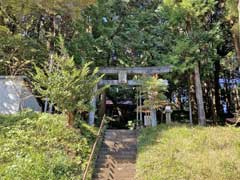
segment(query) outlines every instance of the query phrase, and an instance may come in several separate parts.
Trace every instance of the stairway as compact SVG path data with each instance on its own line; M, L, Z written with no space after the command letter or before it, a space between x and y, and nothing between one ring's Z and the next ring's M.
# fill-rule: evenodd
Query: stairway
M135 167L136 159L137 144L136 131L126 130L107 130L105 133L104 140L99 152L95 168L95 172L93 176L93 180L134 180L135 173L136 169Z

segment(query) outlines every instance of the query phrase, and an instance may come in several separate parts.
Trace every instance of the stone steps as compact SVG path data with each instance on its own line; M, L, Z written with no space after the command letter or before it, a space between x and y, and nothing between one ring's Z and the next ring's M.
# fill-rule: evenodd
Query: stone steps
M127 142L125 143L129 142L133 142L136 141L135 136L131 136L133 137L129 137L123 138L119 141L122 142ZM117 137L106 137L104 142L112 141L116 140Z
M125 179L134 180L135 172L133 173L117 173L111 172L107 174L104 172L100 173L97 173L97 174L93 176L93 180L121 180Z
M118 155L114 156L114 160L118 163L122 161L121 160L132 162L135 162L133 161L137 158L135 156L125 155ZM109 158L109 155L99 155L99 160L102 160L100 159L105 160L103 159Z
M99 152L101 155L110 155L114 157L119 156L117 155L123 156L127 156L136 157L136 151L118 151L120 152L116 151L102 150Z
M99 164L97 164L95 165L96 169L101 168L113 168L122 167L126 167L126 168L134 166L135 168L135 161L134 163L132 162L127 162L119 164L118 165L116 160L115 162L117 163L110 163L108 161L104 160Z
M136 158L137 146L136 133L135 131L127 130L107 130L104 136L104 140L99 152L95 167L95 172L93 176L93 180L133 180L135 176L136 166L135 168Z
M116 168L120 170L123 168L130 169L135 169L135 164L133 163L124 163L120 165L112 165L111 167L111 165L107 163L104 163L102 164L94 166L97 168L95 169L101 169L102 171L102 168Z
M127 174L134 174L135 172L135 167L131 166L133 167L127 167L130 168L126 170L126 168L124 167L120 167L122 168L119 167L114 168L116 169L111 168L113 169L109 169L109 173L110 172L114 174L118 174L122 173ZM105 173L106 169L104 168L99 168L97 171L98 174Z

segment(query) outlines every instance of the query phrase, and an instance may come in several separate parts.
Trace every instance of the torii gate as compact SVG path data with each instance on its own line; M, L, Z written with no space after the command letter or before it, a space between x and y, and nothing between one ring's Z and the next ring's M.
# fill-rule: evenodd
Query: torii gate
M164 66L160 67L132 67L134 68L126 67L127 68L121 67L102 67L98 70L100 74L111 75L117 74L118 76L118 80L101 80L98 85L100 86L103 85L119 85L126 84L130 86L137 86L142 85L136 80L128 80L127 76L130 75L139 75L139 74L143 75L147 75L151 76L152 75L159 74L168 73L172 71L172 68L169 66ZM94 125L94 121L96 108L96 97L94 97L91 102L93 109L89 114L89 119L88 123L93 126ZM155 116L154 119L156 119L156 113L151 113L152 115L150 116ZM156 125L156 123L153 124Z

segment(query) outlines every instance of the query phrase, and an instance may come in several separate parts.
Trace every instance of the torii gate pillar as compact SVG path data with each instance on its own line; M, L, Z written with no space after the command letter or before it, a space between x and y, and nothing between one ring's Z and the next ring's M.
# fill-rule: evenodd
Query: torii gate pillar
M94 126L95 117L96 105L96 99L95 95L92 99L91 104L92 109L93 107L92 111L89 112L89 116L88 123L89 125ZM95 93L97 90L97 85L94 89Z
M96 105L96 97L94 97L91 102L91 105L93 109L89 114L89 120L88 121L89 125L94 126L95 117Z

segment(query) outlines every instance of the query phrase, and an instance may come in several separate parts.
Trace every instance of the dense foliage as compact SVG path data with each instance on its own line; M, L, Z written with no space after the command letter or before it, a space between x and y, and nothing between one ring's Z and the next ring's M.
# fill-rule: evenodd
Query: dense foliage
M206 128L198 127L189 127L182 125L174 125L170 126L162 125L154 129L150 128L142 130L139 137L138 142L137 178L138 179L144 179L161 180L166 179L170 180L183 179L215 180L216 179L227 180L231 179L236 180L240 178L239 171L240 173L240 154L239 156L240 149L239 145L240 141L240 129L229 127L210 127Z
M145 77L140 80L142 85L140 88L142 93L145 100L144 102L144 106L145 106L151 109L151 108L158 109L162 101L166 99L165 95L164 94L167 90L167 85L165 81L156 77Z
M0 51L0 73L6 75L21 75L26 74L33 63L40 64L48 61L48 57L50 56L51 52L55 50L55 42L59 34L62 34L67 41L74 35L74 27L73 22L80 18L80 12L82 8L94 2L90 0L76 1L50 0L52 1L40 0L30 0L26 1L10 0L2 0L0 3L0 32L1 36L0 40L1 44Z
M96 3L83 10L82 15L82 19L77 23L76 30L78 33L75 34L69 46L70 51L74 56L76 61L80 63L83 61L90 60L94 61L96 65L107 66L147 66L163 64L162 53L168 49L167 42L162 37L166 35L163 27L160 23L159 15L156 12L157 7L161 4L159 0L150 1L144 0L140 2L133 0L129 1L115 0L98 0Z
M44 68L40 67L36 67L36 73L33 77L34 82L33 83L36 90L43 98L47 97L51 103L55 104L58 111L68 114L68 122L69 126L73 126L75 113L78 112L82 113L83 112L88 111L92 108L90 103L93 97L100 93L104 87L97 90L95 88L101 79L102 79L103 75L98 75L98 68L95 68L92 72L90 69L90 63L86 63L81 68L77 68L74 61L72 57L67 54L63 46L64 46L63 42L60 37L61 43L60 42L62 55L55 54L51 60L50 65L45 65Z
M168 99L177 103L180 110L184 107L192 110L193 118L204 124L206 119L213 119L215 123L222 117L224 113L229 115L237 111L240 107L236 79L239 75L238 70L240 53L239 32L239 23L238 0L223 0L219 1L213 0L205 1L185 0L181 1L167 0L144 0L140 1L132 0L125 1L119 0L75 1L70 2L61 0L47 1L41 0L24 2L13 0L2 0L0 4L0 66L1 75L21 75L33 71L32 64L42 65L48 63L51 55L58 52L56 45L57 37L61 34L65 40L65 44L70 54L78 65L91 61L96 66L146 66L173 65L175 71L167 77L170 81ZM186 96L192 108L187 106L185 101L179 100L182 96ZM224 80L223 88L219 85L219 80ZM227 110L222 110L225 105Z
M23 112L16 115L7 116L0 115L0 145L1 149L0 154L0 179L12 180L13 179L26 179L33 180L37 179L41 180L50 179L57 179L55 180L64 179L81 179L84 168L85 168L96 133L96 129L89 126L82 122L81 125L81 131L67 128L65 118L63 115L57 115L39 114L31 112Z

